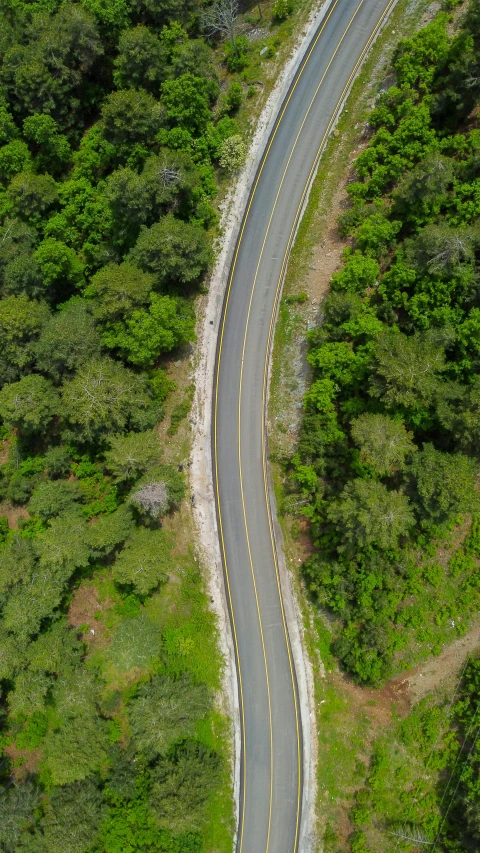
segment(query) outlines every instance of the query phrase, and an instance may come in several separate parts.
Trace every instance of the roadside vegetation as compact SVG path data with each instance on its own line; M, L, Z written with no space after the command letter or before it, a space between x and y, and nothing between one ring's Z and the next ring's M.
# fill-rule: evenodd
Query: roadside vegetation
M220 709L222 663L215 624L195 549L186 474L189 446L188 416L193 393L188 360L195 337L196 303L213 260L219 219L216 201L245 159L250 117L256 114L274 78L275 59L294 31L290 1L242 8L233 0L202 7L199 2L12 0L3 4L0 19L0 498L0 849L5 853L144 853L195 853L231 850L233 830L228 723ZM302 21L309 3L295 5Z
M480 93L477 73L480 61L478 3L471 3L458 35L448 36L448 16L443 13L410 40L399 43L393 62L396 80L370 113L371 141L354 163L356 179L347 186L351 204L342 215L339 228L346 241L343 266L333 277L320 326L310 331L308 359L314 379L304 401L304 414L297 452L289 462L292 501L309 523L316 551L302 567L310 595L335 615L338 627L334 650L347 670L364 683L377 684L411 661L411 644L421 643L431 653L448 637L463 633L479 605L478 570L478 448L476 396L478 392L477 291L480 241L478 195L478 132L475 107Z
M475 334L480 250L477 159L480 51L478 2L447 3L428 26L398 43L403 23L394 17L362 74L321 164L294 250L279 314L273 370L270 439L279 509L295 580L308 594L303 603L305 638L314 666L318 727L318 809L324 853L417 853L424 850L467 852L479 848L478 658L472 648L480 609L479 568L478 444L474 398L479 369ZM305 380L298 338L306 335L307 387L297 435L295 405L282 403L287 393L295 401ZM343 247L343 256L323 299L324 266L332 268ZM410 33L426 4L399 4L411 16ZM337 230L325 213L334 197L341 213ZM396 38L391 67L385 67L384 53ZM335 188L347 183L348 203ZM319 295L321 320L312 323Z
M379 851L410 853L423 849L461 853L478 849L480 834L480 803L479 788L480 754L478 749L480 688L480 658L468 659L455 686L450 695L426 697L416 705L405 719L397 719L374 743L364 784L357 792L351 818L355 830L350 839L351 853L375 853ZM336 850L334 831L328 840L328 849Z

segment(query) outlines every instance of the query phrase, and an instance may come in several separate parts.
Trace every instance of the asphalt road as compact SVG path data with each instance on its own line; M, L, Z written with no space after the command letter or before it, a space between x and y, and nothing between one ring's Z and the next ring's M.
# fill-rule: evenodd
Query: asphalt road
M302 732L294 669L284 615L266 491L264 431L267 356L279 287L292 236L317 158L351 79L393 0L333 0L297 74L279 116L256 179L242 227L231 272L219 342L214 400L214 468L220 533L237 657L242 725L242 769L238 850L242 853L293 853L298 847L302 786Z

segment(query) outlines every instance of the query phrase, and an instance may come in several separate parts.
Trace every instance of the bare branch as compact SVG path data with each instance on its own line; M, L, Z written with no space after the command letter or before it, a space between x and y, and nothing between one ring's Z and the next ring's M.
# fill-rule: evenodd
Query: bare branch
M219 34L230 39L235 46L235 35L237 22L239 14L239 5L238 0L217 0L210 8L206 10L202 16L202 27L207 36L211 36Z

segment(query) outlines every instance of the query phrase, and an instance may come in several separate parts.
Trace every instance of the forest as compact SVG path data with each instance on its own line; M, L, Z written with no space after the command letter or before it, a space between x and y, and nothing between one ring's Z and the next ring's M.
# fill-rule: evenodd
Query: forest
M322 306L322 322L308 333L308 358L314 378L304 400L303 420L296 455L288 462L291 496L308 522L316 551L304 563L303 574L309 593L334 624L334 650L343 667L361 683L375 685L431 654L466 631L480 607L480 511L478 487L480 434L480 128L478 118L480 95L480 2L474 0L460 11L460 26L453 27L449 10L440 12L430 24L396 46L390 80L369 115L369 141L354 161L348 189L349 202L338 223L346 245L342 268L333 275L328 296Z
M196 0L7 0L2 5L0 28L0 639L0 850L4 853L202 853L213 814L223 835L208 846L223 850L231 842L232 820L226 724L216 706L221 667L216 630L191 541L181 545L170 531L187 492L184 465L166 462L157 429L173 386L164 359L183 356L195 339L195 301L212 262L218 215L213 203L219 182L240 166L246 150L235 117L247 87L227 73L220 91L218 63L232 73L246 68L248 39L233 32L227 41ZM188 413L190 397L173 412L168 436ZM290 4L279 2L278 17L287 16Z

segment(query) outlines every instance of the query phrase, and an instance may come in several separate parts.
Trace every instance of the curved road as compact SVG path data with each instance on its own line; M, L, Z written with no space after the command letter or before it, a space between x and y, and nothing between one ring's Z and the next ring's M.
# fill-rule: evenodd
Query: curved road
M294 853L298 849L302 786L302 731L294 668L281 596L266 484L264 417L266 393L267 359L282 276L296 225L320 153L354 75L380 25L395 0L332 0L285 100L256 177L240 233L230 275L218 347L214 402L213 458L219 526L237 661L242 729L242 763L238 841L238 853Z

